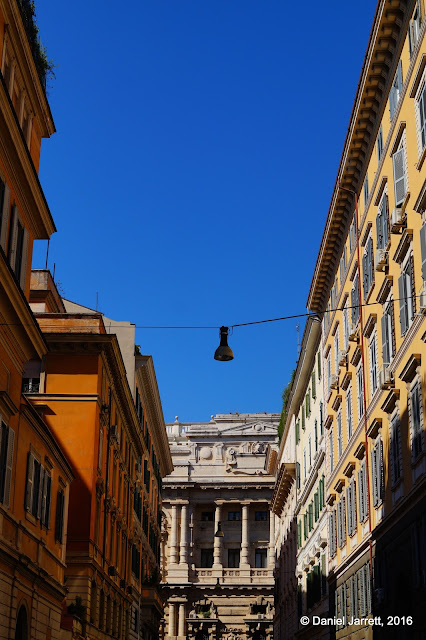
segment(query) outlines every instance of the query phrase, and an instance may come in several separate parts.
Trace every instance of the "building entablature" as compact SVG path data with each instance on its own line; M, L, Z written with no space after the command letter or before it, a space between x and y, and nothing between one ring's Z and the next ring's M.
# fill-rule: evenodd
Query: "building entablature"
M292 486L294 489L294 484L296 473L295 469L296 467L295 463L281 463L271 502L271 509L277 516L281 516L284 506L292 491Z

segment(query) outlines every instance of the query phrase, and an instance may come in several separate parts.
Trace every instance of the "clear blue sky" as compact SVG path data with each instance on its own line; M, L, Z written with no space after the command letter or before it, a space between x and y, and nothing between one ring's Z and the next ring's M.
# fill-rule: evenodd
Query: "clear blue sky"
M94 308L99 291L99 307L107 316L146 325L226 325L305 312L306 300L375 9L375 0L312 2L299 3L282 0L130 0L124 3L75 0L74 4L36 0L38 22L43 42L57 67L50 93L50 102L58 133L42 144L40 178L59 232L51 239L49 265L62 285L65 297ZM192 331L137 330L142 352L153 355L166 421L209 420L211 414L224 412L281 411L281 393L297 361L296 321L281 322L236 329L229 341L236 359L222 364L212 358L219 341L216 329ZM46 242L37 242L32 266L44 267Z

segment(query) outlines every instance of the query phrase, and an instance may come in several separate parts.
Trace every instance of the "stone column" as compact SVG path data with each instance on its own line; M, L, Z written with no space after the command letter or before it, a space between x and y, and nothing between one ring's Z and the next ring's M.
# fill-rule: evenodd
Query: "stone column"
M214 561L213 568L218 569L222 569L222 543L223 537L214 537ZM222 506L220 503L216 505L215 515L214 536L218 529L219 522L221 521Z
M175 603L170 603L169 601L169 616L168 635L173 637L176 636L176 607Z
M179 564L187 564L188 550L188 506L184 503L181 508L181 525L180 548L180 555Z
M275 564L275 517L273 512L269 510L269 538L268 561L268 570L274 570Z
M177 520L178 516L177 512L178 506L174 504L172 506L172 518L171 529L170 552L170 564L177 564Z
M249 561L249 554L248 531L249 503L242 502L242 536L241 549L240 568L250 568Z
M185 603L180 603L179 606L179 611L178 632L178 636L180 637L184 637L185 635L185 628L186 608Z

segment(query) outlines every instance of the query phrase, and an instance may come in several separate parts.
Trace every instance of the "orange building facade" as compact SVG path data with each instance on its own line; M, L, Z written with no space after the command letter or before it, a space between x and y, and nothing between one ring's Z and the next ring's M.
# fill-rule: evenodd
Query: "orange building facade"
M34 407L27 393L34 379L34 363L41 361L47 351L47 345L28 304L33 243L37 239L47 239L56 230L37 175L42 137L49 137L55 130L45 92L45 78L37 57L38 49L31 48L22 11L25 3L18 4L15 0L0 0L0 53L1 57L0 94L0 637L26 639L32 637L59 639L62 604L65 597L64 578L68 498L72 474L71 467L45 421L46 406Z
M70 493L66 556L67 614L62 621L64 637L75 635L90 638L156 638L163 611L159 590L159 558L161 498L161 479L172 467L152 358L135 354L134 325L109 322L99 313L61 299L48 272L34 271L32 277L31 304L48 346L48 353L41 364L39 391L30 396L34 406L49 406L48 423L70 460L75 478Z

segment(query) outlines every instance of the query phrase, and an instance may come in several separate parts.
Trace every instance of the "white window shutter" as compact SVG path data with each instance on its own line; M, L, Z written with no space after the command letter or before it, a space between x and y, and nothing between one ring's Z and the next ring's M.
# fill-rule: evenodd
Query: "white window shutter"
M11 239L8 251L9 262L11 267L13 271L15 270L16 254L17 243L18 221L18 212L15 204L12 210L11 227Z
M33 490L34 468L34 455L30 452L28 453L27 468L27 478L26 485L25 504L25 508L27 511L31 511L33 498Z
M13 459L14 447L15 431L9 427L8 430L8 444L6 460L5 482L4 489L4 493L3 504L8 508L10 504L10 496L12 479Z
M28 257L29 239L29 235L28 231L24 227L22 254L21 271L19 275L20 284L23 291L25 289L25 285L27 272L27 261Z
M403 202L405 197L406 191L405 161L404 154L404 147L402 146L399 150L394 153L392 157L393 161L394 184L395 192L395 205L396 207L400 206Z
M360 617L365 617L366 613L366 587L364 567L362 567L358 573L359 574L360 588Z
M357 518L356 497L356 484L355 479L354 479L351 484L352 484L352 524L353 530L352 528L353 534L356 530L357 522Z
M345 505L346 503L345 498L343 495L341 499L342 507L341 505L342 519L342 546L345 542L346 538L346 509Z
M6 250L7 235L9 215L10 205L10 189L9 187L5 182L4 187L4 193L2 210L1 215L0 241L0 245L5 253Z
M422 270L422 277L424 282L426 283L426 224L425 224L421 227L420 232L420 242L421 250Z
M407 328L407 304L406 295L405 288L406 290L405 281L405 277L404 272L398 279L399 300L400 310L400 317L401 335L405 335Z
M366 612L367 614L371 613L372 609L371 586L370 565L369 561L365 566L365 571L366 593Z

